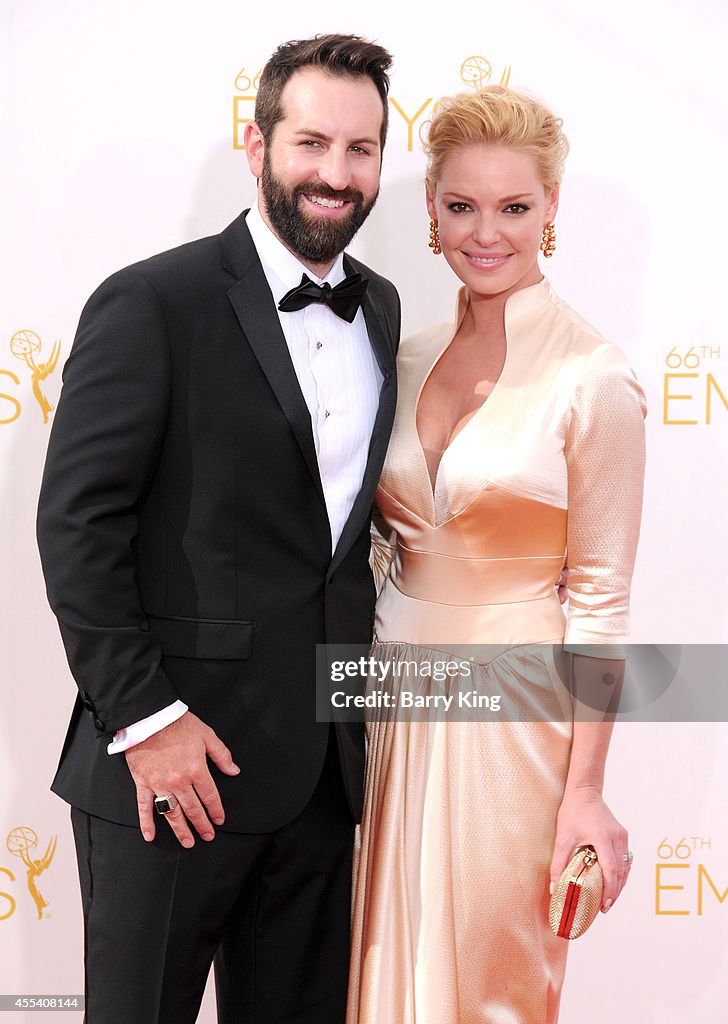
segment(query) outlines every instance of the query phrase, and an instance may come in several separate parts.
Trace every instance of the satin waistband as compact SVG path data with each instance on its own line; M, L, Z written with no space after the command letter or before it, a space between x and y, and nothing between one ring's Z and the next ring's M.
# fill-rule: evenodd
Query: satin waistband
M439 604L458 606L504 605L513 603L543 600L553 596L555 583L563 565L563 556L533 556L509 558L462 558L411 549L399 543L396 549L391 574L391 580L400 592L410 597Z
M499 653L496 648L508 649L517 646L545 643L562 644L566 618L555 590L547 598L507 604L488 604L480 606L451 605L416 599L402 593L389 578L377 601L375 621L376 636L382 642L400 642L455 651L465 658L475 655L476 662L481 660L472 645L488 645L484 660L488 661Z

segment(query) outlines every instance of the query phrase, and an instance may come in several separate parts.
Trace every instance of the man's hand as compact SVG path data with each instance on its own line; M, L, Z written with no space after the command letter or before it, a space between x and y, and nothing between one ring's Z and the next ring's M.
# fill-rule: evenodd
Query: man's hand
M558 580L556 586L559 599L562 605L565 603L568 597L568 577L569 573L568 566L564 566L561 572Z
M140 827L145 840L150 842L155 838L154 796L173 795L179 803L176 809L164 815L182 846L190 849L194 844L194 837L188 825L188 820L204 841L213 840L215 832L209 818L218 826L224 823L224 813L220 797L207 765L208 756L225 775L239 775L240 769L233 761L231 753L212 729L189 711L179 719L144 741L126 751L126 760L136 786Z

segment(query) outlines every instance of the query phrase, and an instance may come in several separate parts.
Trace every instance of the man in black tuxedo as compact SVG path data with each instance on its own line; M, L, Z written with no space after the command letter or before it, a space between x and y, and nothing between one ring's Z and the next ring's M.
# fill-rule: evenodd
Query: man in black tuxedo
M195 1021L211 961L215 958L220 1022L342 1022L345 1008L353 825L361 811L364 749L361 728L315 721L315 644L370 641L375 590L368 564L370 511L393 420L399 301L393 285L342 252L375 204L386 128L389 55L379 46L352 36L325 36L280 46L261 74L255 120L245 131L248 162L259 183L259 202L217 236L198 240L120 271L99 287L82 313L51 437L39 506L39 540L49 596L79 690L53 789L71 804L85 917L87 1024L184 1024Z

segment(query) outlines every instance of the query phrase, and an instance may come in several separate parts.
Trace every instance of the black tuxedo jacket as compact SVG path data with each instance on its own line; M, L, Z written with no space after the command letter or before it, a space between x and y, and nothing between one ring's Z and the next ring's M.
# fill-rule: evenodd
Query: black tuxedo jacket
M111 733L181 699L224 740L242 771L233 779L212 768L225 808L227 830L262 833L282 826L302 809L316 784L325 754L329 725L315 722L315 644L370 641L375 592L368 564L370 511L394 416L396 393L394 368L400 321L398 296L392 284L347 256L345 267L370 279L363 307L370 340L384 378L362 487L332 558L330 533L310 421L269 289L243 214L218 236L201 239L122 270L103 283L86 305L64 374L64 385L52 431L39 503L38 536L48 592L79 689L53 790L78 808L121 824L137 824L135 788L123 755L110 756L106 749ZM360 817L363 783L363 731L359 726L337 725L340 762L353 817Z

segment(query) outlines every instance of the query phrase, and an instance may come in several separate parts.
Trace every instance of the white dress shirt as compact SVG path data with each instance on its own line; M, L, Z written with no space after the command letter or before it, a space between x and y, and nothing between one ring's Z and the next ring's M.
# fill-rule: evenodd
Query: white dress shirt
M297 378L311 417L312 431L331 533L332 553L335 549L362 483L383 379L370 343L362 310L358 311L351 325L320 303L314 303L296 312L277 312ZM320 279L304 266L296 256L285 247L264 221L256 204L249 212L246 221L276 306L287 292L300 284L303 273L320 285L328 281L332 288L344 279L343 256L339 255L329 273ZM107 748L110 754L120 753L141 742L181 717L189 709L181 700L119 731Z

